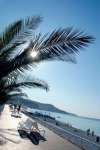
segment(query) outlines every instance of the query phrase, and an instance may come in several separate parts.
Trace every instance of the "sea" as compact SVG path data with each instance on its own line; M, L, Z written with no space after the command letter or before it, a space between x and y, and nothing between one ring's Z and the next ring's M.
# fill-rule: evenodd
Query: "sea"
M45 114L55 118L55 119L64 123L68 123L72 125L72 127L76 127L74 128L80 129L84 131L87 131L87 129L90 129L90 132L94 131L94 135L95 134L99 136L100 136L100 119L89 118L77 116L64 114L60 113L57 113L43 110L31 109L29 110L32 112L36 112L36 111L42 114Z

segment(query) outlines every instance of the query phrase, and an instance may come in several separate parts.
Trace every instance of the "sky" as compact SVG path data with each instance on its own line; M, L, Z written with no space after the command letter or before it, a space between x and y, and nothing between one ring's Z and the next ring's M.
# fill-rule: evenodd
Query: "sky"
M54 29L69 27L78 28L83 30L87 33L91 34L96 38L93 44L84 49L87 51L80 51L80 53L76 54L77 64L72 64L72 63L56 61L43 63L39 64L37 68L33 69L29 73L41 79L43 79L49 84L50 90L49 92L39 89L26 89L25 91L28 95L29 99L34 100L39 102L52 104L61 109L71 113L74 113L80 116L96 118L100 119L100 74L100 24L100 1L98 0L41 0L0 0L0 32L2 32L5 27L16 20L30 16L40 14L43 16L44 20L40 26L37 32L39 31L43 33L43 34L52 32Z

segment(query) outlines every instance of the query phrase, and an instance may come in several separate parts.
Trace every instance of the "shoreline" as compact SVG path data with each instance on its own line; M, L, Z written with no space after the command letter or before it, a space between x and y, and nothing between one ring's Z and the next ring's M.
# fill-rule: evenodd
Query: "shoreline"
M79 128L74 126L68 122L69 123L64 123L63 121L55 120L61 123L62 124L69 124L70 127L71 125L71 127L76 129L77 130L81 131L85 133L87 133L87 130L83 129L79 129ZM100 134L95 133L94 135L95 137L99 136L100 138ZM92 132L90 130L89 134L92 136Z
M79 116L75 116L75 118L72 117L74 116L70 117L70 115L64 116L63 115L59 113L53 112L42 110L35 109L31 109L28 111L33 113L37 112L40 113L42 115L46 115L52 117L54 117L56 120L61 122L65 124L65 123L69 123L71 126L71 123L73 127L84 131L85 133L87 130L88 129L92 130L90 132L94 131L94 132L96 136L100 136L100 130L99 126L100 126L100 121L98 120L99 122L95 122L97 121L97 119L88 118ZM78 122L79 120L79 124ZM88 123L89 121L89 125Z
M59 121L55 119L50 118L42 116L39 116L33 113L31 113L27 112L30 117L31 114L32 117L36 117L37 119L41 119L41 120L51 124L55 126L56 127L58 127L62 129L66 130L66 131L81 137L82 138L83 138L92 142L96 144L100 145L100 140L100 136L99 136L95 134L94 135L93 137L91 131L88 135L87 132L78 128L72 126L72 124L68 123L66 123ZM97 139L98 137L99 139Z

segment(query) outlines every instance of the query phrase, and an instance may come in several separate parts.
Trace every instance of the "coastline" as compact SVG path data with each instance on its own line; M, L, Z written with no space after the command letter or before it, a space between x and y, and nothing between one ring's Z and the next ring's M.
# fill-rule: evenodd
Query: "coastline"
M40 119L46 123L50 123L52 125L58 128L60 128L66 131L72 133L70 134L75 134L75 135L90 141L96 144L100 145L100 136L99 136L95 134L94 133L93 137L91 131L88 135L87 132L72 126L72 124L68 123L66 123L56 120L52 118L41 116L39 116L33 113L28 113L26 114L32 117L32 118L37 117L35 118ZM97 138L99 138L99 142L98 139Z
M58 113L54 112L47 111L43 110L34 109L30 109L29 112L35 113L36 112L40 113L42 115L47 115L51 117L53 117L57 120L63 123L67 123L70 122L68 123L74 125L72 126L78 129L83 130L85 133L89 128L91 133L93 130L95 134L95 135L100 136L100 121L96 119L89 118L89 119L84 117L78 116L74 116L63 114Z
M72 124L68 123L67 124L57 120L53 121L50 119L46 119L46 121L51 123L56 126L59 126L60 128L72 133L74 133L74 134L86 139L91 141L97 144L97 143L100 144L100 142L96 142L96 137L97 139L98 135L94 134L94 136L92 136L92 133L87 134L87 132L72 126ZM42 120L44 119L42 118L41 118Z

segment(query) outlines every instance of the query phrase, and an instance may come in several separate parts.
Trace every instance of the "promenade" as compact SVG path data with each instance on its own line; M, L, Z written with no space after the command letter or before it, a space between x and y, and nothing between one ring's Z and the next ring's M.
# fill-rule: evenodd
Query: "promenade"
M27 116L23 114L21 118L18 118L11 116L11 113L8 105L5 105L5 107L0 117L0 150L34 150L82 150L82 149L71 143L53 132L43 126L41 127L45 129L45 136L44 138L39 134L36 132L31 133L33 134L27 134L24 132L19 132L17 131L18 123L27 119ZM41 126L40 124L39 126Z

